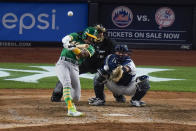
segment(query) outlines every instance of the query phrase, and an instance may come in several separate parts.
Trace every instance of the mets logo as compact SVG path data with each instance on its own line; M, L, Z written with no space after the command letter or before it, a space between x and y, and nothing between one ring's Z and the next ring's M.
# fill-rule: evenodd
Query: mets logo
M115 8L112 13L112 20L115 26L116 25L117 27L124 28L130 25L133 19L133 15L131 10L127 7L123 6L118 6L120 7Z
M160 8L156 11L155 16L156 23L159 25L159 29L162 29L162 27L168 27L172 25L174 23L175 19L175 14L172 9L171 9L167 7L163 7L161 8Z

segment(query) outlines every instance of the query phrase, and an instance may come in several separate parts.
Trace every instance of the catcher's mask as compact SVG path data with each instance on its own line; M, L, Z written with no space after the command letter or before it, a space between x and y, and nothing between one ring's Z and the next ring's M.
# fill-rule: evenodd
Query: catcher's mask
M123 45L116 45L114 49L115 53L116 54L118 59L120 60L124 60L124 57L125 59L128 54L128 50L129 52L127 45L121 44Z
M129 51L127 45L121 44L123 45L116 45L114 51L115 49L115 52L127 53Z

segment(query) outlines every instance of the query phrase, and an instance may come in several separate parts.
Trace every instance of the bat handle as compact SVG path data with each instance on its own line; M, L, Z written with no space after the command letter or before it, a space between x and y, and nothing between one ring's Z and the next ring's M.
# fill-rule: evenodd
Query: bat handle
M76 45L68 45L68 48L76 47Z

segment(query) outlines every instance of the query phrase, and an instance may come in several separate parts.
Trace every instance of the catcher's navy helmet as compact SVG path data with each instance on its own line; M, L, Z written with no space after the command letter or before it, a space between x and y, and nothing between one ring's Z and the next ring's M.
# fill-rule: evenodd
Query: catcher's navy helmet
M116 45L114 50L116 51L114 52L128 52L128 48L127 45L123 44L122 45L118 44L119 45Z

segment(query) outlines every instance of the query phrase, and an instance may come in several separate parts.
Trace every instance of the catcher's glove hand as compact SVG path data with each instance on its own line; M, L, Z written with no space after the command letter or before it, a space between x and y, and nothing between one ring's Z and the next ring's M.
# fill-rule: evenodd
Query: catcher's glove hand
M122 69L123 66L121 65L119 66L113 70L110 76L110 80L112 80L114 82L118 82L121 78L123 74L124 71Z

